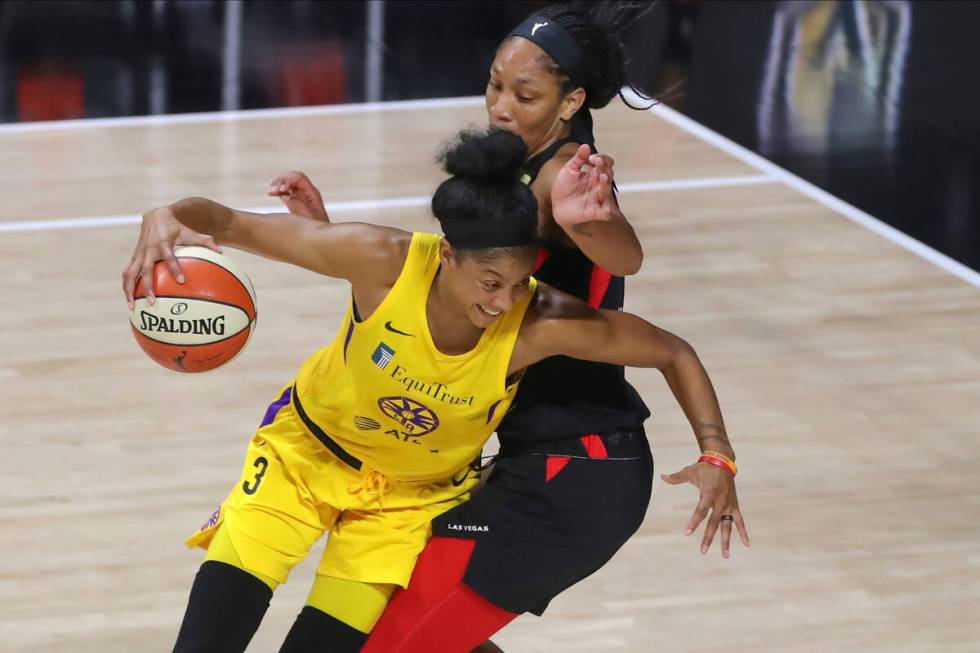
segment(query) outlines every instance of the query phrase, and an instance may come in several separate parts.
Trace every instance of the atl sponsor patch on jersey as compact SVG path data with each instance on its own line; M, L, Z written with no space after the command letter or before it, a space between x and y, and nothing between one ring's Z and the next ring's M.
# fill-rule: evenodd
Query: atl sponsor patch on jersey
M403 396L380 397L378 404L384 414L397 423L411 436L416 437L430 433L439 427L440 421L436 413L430 408L419 402Z

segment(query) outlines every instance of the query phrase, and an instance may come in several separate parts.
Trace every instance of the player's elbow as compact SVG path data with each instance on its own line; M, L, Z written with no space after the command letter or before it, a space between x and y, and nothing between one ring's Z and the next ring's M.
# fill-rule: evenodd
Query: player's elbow
M698 358L697 354L693 346L689 342L678 336L675 336L677 340L675 344L676 356L688 357L696 359Z
M635 275L640 271L644 256L641 245L637 242L634 247L627 248L616 257L607 271L616 276L623 277Z
M626 262L622 271L619 276L631 276L640 272L643 260L643 254L642 249L637 249L637 251L626 258Z
M673 336L674 340L671 347L672 352L670 364L675 369L691 364L700 365L699 357L692 345L685 340L677 336Z

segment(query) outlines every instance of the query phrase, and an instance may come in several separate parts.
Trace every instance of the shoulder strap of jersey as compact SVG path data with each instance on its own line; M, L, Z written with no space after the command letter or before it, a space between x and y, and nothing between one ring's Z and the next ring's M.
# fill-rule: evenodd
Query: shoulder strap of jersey
M531 185L535 180L544 164L553 158L559 149L567 143L576 142L582 142L574 138L558 139L544 150L528 160L522 168L522 176L521 181L526 185ZM590 149L594 155L597 151L593 142L588 142Z
M535 180L544 164L553 158L559 149L566 144L574 141L570 138L556 140L544 150L531 158L525 163L522 170L523 174L521 180L526 185L530 186Z
M438 264L438 252L441 235L422 232L414 232L409 250L404 266L401 278L411 279L416 284L418 279L425 276L431 267Z
M419 293L428 293L428 285L424 282L429 280L439 262L439 244L442 238L440 235L422 232L414 232L401 272L393 285L379 305L367 320L362 320L352 294L351 299L351 310L357 322L373 321L376 315L400 306L413 306L417 303Z

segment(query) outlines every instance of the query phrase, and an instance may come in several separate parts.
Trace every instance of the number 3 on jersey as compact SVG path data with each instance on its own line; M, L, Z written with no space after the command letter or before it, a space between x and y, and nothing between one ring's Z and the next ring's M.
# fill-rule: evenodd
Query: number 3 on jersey
M268 468L268 460L264 457L258 457L255 461L253 465L257 470L252 481L247 480L243 482L242 489L246 494L251 495L256 492Z

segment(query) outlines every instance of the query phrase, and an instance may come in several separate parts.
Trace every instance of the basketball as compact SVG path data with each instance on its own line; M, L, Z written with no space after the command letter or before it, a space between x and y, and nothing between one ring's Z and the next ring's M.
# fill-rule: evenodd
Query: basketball
M150 306L140 280L134 295L135 305L130 314L131 328L138 344L149 357L166 368L180 372L201 372L214 369L230 361L243 350L254 330L257 315L255 292L249 279L240 266L228 257L203 247L176 247L175 254L185 275L185 284L177 283L165 262L157 262L153 269L154 279L155 303Z

